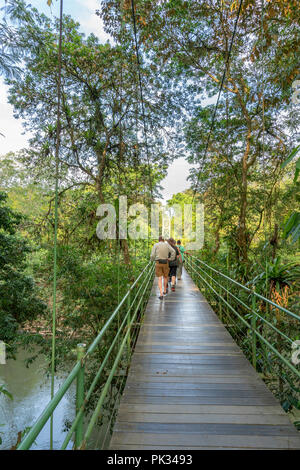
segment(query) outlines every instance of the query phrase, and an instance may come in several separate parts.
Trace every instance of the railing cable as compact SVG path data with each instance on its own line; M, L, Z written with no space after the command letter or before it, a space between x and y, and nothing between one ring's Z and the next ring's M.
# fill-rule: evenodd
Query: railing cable
M59 38L58 57L58 69L57 92L57 124L55 158L55 211L54 234L54 252L53 275L53 302L52 325L52 340L51 375L51 400L54 396L55 365L56 335L56 301L57 279L57 242L58 220L58 191L59 169L60 134L61 130L61 118L60 114L61 102L61 76L62 62L61 58L62 54L62 28L63 6L63 0L60 0ZM50 419L50 450L53 450L53 412Z
M211 136L214 128L215 120L221 93L222 91L226 73L228 69L231 53L234 40L236 32L241 9L243 1L244 0L240 0L239 8L238 11L231 40L224 69L220 87L219 90L217 101L215 107L210 128L209 133L206 144L204 156L203 158L205 159L207 154L208 148L210 141ZM200 178L201 168L198 172L197 180L195 188L193 193L193 197L192 201L193 203L198 187Z
M149 185L150 190L151 198L153 198L152 182L150 165L150 161L148 145L147 129L145 115L145 111L143 91L142 80L141 76L139 48L137 38L137 33L135 13L135 7L134 0L131 0L131 9L133 25L134 34L135 48L135 52L137 63L137 71L139 84L141 103L142 110L143 126L145 143L148 169Z

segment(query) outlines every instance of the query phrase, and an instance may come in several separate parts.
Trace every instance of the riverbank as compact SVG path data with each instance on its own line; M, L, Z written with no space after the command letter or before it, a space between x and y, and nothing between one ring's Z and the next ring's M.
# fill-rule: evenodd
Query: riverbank
M10 449L16 444L18 437L18 433L23 432L34 423L50 400L51 379L47 372L47 364L45 356L39 355L33 363L26 367L25 360L32 355L23 350L18 351L16 360L9 359L5 365L0 365L0 383L13 395L13 400L2 394L0 396L0 429L2 441L0 448L2 450ZM54 449L59 447L66 432L66 424L74 418L75 412L75 384L73 384L61 401L54 413ZM31 449L41 449L45 450L49 448L49 441L50 427L49 421L37 438L35 443ZM55 378L55 392L68 375L69 369L66 369L57 374ZM69 448L73 447L71 442Z

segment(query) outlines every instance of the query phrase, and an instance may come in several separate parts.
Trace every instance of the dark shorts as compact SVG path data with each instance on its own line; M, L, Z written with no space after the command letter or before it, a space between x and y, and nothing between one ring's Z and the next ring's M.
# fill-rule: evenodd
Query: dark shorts
M177 266L170 266L169 276L172 277L172 276L176 276Z

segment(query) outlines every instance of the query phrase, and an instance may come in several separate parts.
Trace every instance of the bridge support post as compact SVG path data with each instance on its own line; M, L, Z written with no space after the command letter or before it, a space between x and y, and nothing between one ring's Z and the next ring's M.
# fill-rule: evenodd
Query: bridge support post
M256 312L256 297L253 293L252 296L252 315L251 319L252 333L252 364L255 369L256 369L256 344L257 340L256 333L256 325L257 321Z
M219 317L221 322L223 322L223 312L221 299L220 299L222 295L222 290L220 286L219 288Z
M215 308L217 308L219 302L222 302L218 299L218 295L216 298L215 296L208 286L206 286L205 289L207 288L207 290L205 290L205 297L207 296L208 300L211 297L214 304ZM211 286L213 289L213 281L208 277L207 281L210 287ZM210 275L211 279L215 275L210 267L208 275ZM217 290L217 285L216 288ZM220 295L220 292L219 293Z
M194 272L195 268L195 261L192 257L191 260L191 276L193 281L196 282L195 271Z
M129 311L131 306L131 290L129 290L129 293L127 299L127 310L129 313L127 319L127 328L130 330L131 326L130 327L131 319L131 315ZM130 359L131 341L131 335L129 330L129 332L127 340L128 358L128 362Z
M78 413L84 401L84 383L85 365L82 359L84 357L86 350L86 344L82 343L77 344L77 360L81 362L81 367L79 371L77 376L76 391L76 414ZM82 442L83 438L83 420L84 416L82 415L78 422L75 432L75 448L79 448Z

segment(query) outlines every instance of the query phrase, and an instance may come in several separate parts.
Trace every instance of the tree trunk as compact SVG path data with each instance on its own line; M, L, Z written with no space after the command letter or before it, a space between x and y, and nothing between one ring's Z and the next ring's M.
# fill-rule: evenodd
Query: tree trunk
M273 262L276 256L276 252L278 248L278 224L275 224L274 229L274 233L271 239L270 240L270 244L271 244L273 248L272 249L272 260Z
M218 252L220 247L220 234L221 224L218 224L217 228L215 232L215 247L213 251L213 253L215 256Z
M244 102L239 92L237 94L247 125L246 148L242 160L242 171L241 194L240 203L241 203L238 226L237 240L239 251L239 260L243 263L247 264L248 258L248 240L246 228L247 203L248 177L248 171L249 167L253 162L248 163L248 159L250 151L252 130L251 127L251 120Z
M129 251L128 243L126 239L121 239L120 241L120 245L123 252L124 262L127 265L131 264L130 256Z
M247 263L248 259L248 255L247 251L248 245L247 241L246 224L247 202L247 176L248 171L247 160L250 148L250 144L248 139L246 149L243 157L242 166L242 178L241 191L240 204L241 204L238 224L237 239L239 258L243 263Z

